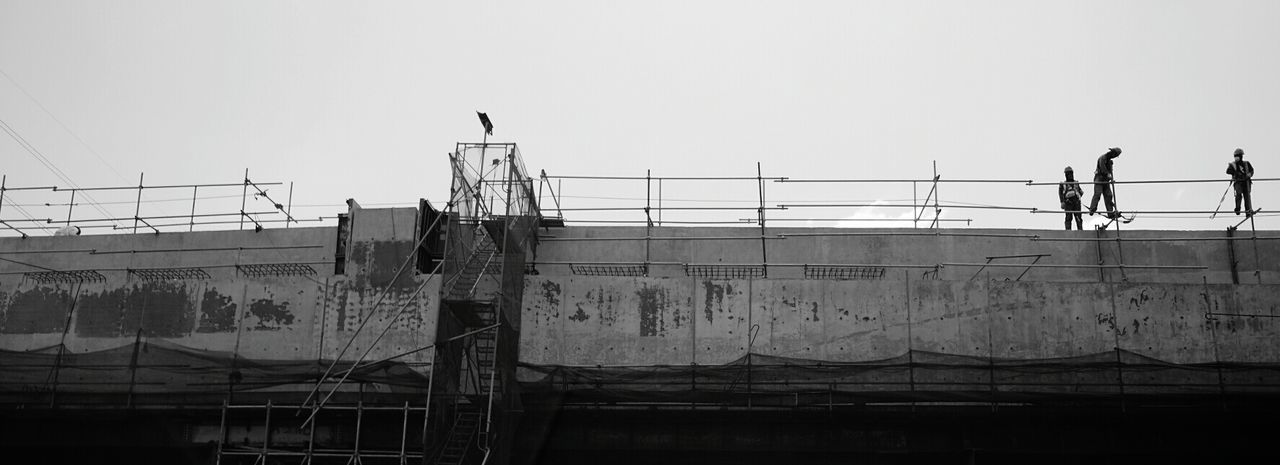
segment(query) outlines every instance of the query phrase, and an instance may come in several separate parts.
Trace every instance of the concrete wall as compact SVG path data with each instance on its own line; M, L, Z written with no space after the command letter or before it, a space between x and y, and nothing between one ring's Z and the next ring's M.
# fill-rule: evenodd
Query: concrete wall
M1188 283L1232 283L1228 244L1225 231L1169 231L1121 230L1122 242L1116 242L1116 231L1073 231L950 229L940 230L902 229L768 228L763 242L758 228L652 228L646 241L646 227L573 227L544 230L537 257L539 271L548 274L569 274L568 263L614 262L651 263L650 276L685 277L682 263L762 264L762 243L767 252L770 278L802 278L802 264L875 264L893 266L915 266L912 278L919 279L935 265L950 263L985 263L990 256L1047 254L1039 264L1096 266L1100 261L1108 265L1205 267L1201 269L1152 269L1128 268L1122 273L1116 269L1077 268L1035 267L1021 279L1025 281L1087 282L1109 281ZM1280 284L1280 262L1267 258L1280 256L1280 240L1234 241L1239 283ZM939 277L945 280L967 280L980 270L977 266L943 265ZM1019 267L988 267L980 273L983 279L1015 279L1026 269ZM994 260L998 264L1032 263L1031 257ZM905 279L908 275L890 267L884 279ZM1280 237L1280 231L1258 231L1258 237ZM1249 237L1250 231L1237 231L1236 237ZM1099 237L1110 239L1104 242L1090 241Z
M636 278L538 275L528 277L524 305L520 360L534 364L593 366L723 364L743 356L751 345L753 353L827 361L867 361L891 358L913 350L1010 359L1042 359L1096 354L1118 348L1173 363L1280 361L1280 319L1219 316L1208 320L1205 313L1280 315L1280 285L1202 285L1155 283L1090 283L920 280L832 281L774 279L756 280L711 280L691 278Z
M242 358L272 360L311 360L336 358L364 318L370 321L342 358L356 359L403 307L405 311L367 359L380 359L434 343L440 279L416 274L412 265L396 280L391 279L413 247L417 209L361 209L353 203L351 241L346 246L348 262L345 275L334 275L337 228L312 228L95 236L11 238L0 239L0 349L26 351L63 344L73 352L90 352L131 344L140 332L143 339L161 339L192 348L239 354ZM172 271L196 267L208 276L162 281L147 280L129 270L159 269ZM252 270L239 266L270 263L309 267L315 274L254 276ZM34 273L50 271L95 271L102 279L79 282L41 282ZM429 363L429 351L403 360ZM375 308L374 303L385 292L384 301Z

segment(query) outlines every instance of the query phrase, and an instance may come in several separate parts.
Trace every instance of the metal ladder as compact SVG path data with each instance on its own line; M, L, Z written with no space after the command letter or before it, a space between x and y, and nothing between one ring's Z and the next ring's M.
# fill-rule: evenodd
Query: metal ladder
M445 300L462 301L470 300L474 295L481 278L488 270L495 260L500 260L501 256L495 244L481 226L476 226L475 231L475 237L472 250L464 262L460 270L452 277L446 285Z
M449 434L437 459L436 463L442 465L458 465L462 464L471 448L472 440L479 432L482 419L481 411L471 408L462 408L458 412Z

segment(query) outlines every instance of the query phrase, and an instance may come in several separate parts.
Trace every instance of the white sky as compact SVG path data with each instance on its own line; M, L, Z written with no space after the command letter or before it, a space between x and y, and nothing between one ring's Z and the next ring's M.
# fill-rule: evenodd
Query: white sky
M411 204L422 196L442 204L448 193L448 153L457 141L478 141L482 132L473 111L487 111L497 127L491 141L518 142L530 171L558 175L669 176L754 176L759 161L766 175L799 178L930 178L934 159L943 177L1057 181L1068 163L1086 180L1097 156L1113 145L1125 149L1115 166L1119 180L1221 178L1233 148L1242 146L1262 177L1274 177L1280 135L1280 1L740 2L394 2L93 2L0 0L0 93L0 118L80 186L130 185L145 171L147 184L236 183L247 167L254 180L294 182L297 217L331 216L351 196L365 205ZM1226 182L1211 184L1120 186L1119 199L1127 210L1214 210ZM768 183L768 204L911 199L911 185L809 185ZM941 200L1058 209L1054 187L943 184ZM752 205L757 195L754 183L664 183L665 205ZM565 181L563 194L572 206L642 206L645 183ZM67 186L6 134L0 134L0 170L10 186ZM943 218L973 218L972 227L1061 228L1061 215L951 209ZM64 195L9 192L0 219L20 218L10 199L38 217L65 217L65 210L38 209L34 203L67 201ZM909 217L902 210L792 209L771 218ZM1130 227L1222 230L1236 218L1162 219L1152 213ZM145 192L145 200L188 199L145 204L143 214L182 214L190 210L191 191ZM93 195L113 215L132 216L133 193ZM666 220L753 218L754 212L671 214ZM1254 205L1267 210L1278 183L1258 183ZM238 204L239 188L201 193ZM670 199L732 199L740 202L690 203ZM288 186L271 188L272 198L284 202ZM571 213L570 218L605 218L601 213ZM639 198L608 203L581 197ZM1275 229L1270 218L1258 218L1259 228ZM75 216L98 214L82 204Z

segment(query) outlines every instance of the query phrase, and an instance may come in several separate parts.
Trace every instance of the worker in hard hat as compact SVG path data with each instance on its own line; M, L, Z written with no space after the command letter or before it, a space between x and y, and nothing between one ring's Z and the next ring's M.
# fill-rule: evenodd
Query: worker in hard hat
M1112 190L1113 174L1113 160L1121 154L1121 148L1113 147L1097 159L1094 177L1094 192L1089 209L1090 215L1096 214L1099 197L1104 198L1107 211L1107 217L1113 219L1119 216L1116 209Z
M1241 213L1241 201L1243 197L1245 207L1246 216L1252 216L1253 212L1251 201L1251 192L1252 178L1254 174L1254 169L1249 161L1243 161L1244 151L1238 147L1234 152L1234 159L1228 166L1226 173L1232 176L1233 184L1235 192L1235 206L1234 211L1237 216Z
M1074 218L1077 230L1083 230L1082 224L1081 199L1083 195L1083 191L1079 184L1075 179L1072 167L1068 166L1064 170L1065 180L1058 187L1058 193L1062 210L1065 211L1065 230L1071 230L1072 220Z

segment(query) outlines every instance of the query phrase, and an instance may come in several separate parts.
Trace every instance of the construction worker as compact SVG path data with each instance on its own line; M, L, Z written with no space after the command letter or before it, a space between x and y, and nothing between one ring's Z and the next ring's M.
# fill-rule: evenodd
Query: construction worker
M1078 182L1075 180L1072 166L1068 166L1064 169L1065 181L1059 184L1058 193L1062 210L1065 211L1065 230L1071 230L1072 220L1074 218L1077 230L1083 230L1082 225L1082 211L1081 213L1083 191Z
M1119 216L1114 204L1114 198L1112 190L1113 174L1113 159L1118 157L1121 153L1121 148L1113 147L1097 159L1094 177L1094 191L1089 210L1090 215L1095 214L1100 196L1104 198L1107 211L1107 217L1113 219Z
M1244 151L1238 147L1234 152L1234 160L1228 166L1226 173L1232 176L1233 183L1235 194L1235 206L1234 211L1237 216L1241 213L1241 202L1242 196L1244 201L1246 214L1248 216L1252 216L1253 212L1251 201L1251 179L1254 174L1254 170L1250 162L1243 160Z

